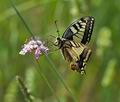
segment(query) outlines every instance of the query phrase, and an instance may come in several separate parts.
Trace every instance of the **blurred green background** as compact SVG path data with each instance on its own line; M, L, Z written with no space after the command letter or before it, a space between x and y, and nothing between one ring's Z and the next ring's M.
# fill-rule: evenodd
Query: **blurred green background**
M59 98L60 102L74 102L73 98L75 98L76 102L120 102L120 68L119 70L120 62L120 5L120 0L17 0L13 0L17 8L34 34L39 37L43 40L48 40L51 34L52 35L57 37L56 28L54 22L56 20L58 20L58 24L61 36L69 24L74 20L83 16L93 16L95 19L95 25L90 44L89 45L92 50L92 55L86 67L86 75L81 76L80 74L75 72L71 70L59 51L56 51L48 56L51 62L44 56L41 56L39 60L40 65L39 67L32 55L29 54L24 56L19 55L19 52L26 39L30 37L30 35L23 23L17 15L10 3L9 0L1 0L0 3L0 102L25 102L25 98L19 87L19 86L15 78L18 74L24 82L26 86L31 92L35 98L35 102L58 102L57 97ZM46 83L46 81L39 74L43 73L49 83L52 87L54 91L52 92ZM54 70L51 70L54 65L58 73L62 76L62 81L59 77ZM63 85L63 79L67 87ZM67 88L71 90L72 94L67 90ZM39 71L42 69L42 72Z

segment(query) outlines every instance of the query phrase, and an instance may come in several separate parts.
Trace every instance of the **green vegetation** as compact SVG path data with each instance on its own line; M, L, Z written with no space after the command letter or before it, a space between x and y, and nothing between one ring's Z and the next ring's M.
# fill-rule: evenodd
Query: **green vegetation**
M60 31L61 36L70 23L74 20L80 17L85 16L93 16L95 19L95 24L91 40L89 45L92 50L92 55L86 67L86 75L81 75L78 73L73 71L69 68L69 64L65 61L63 57L59 51L55 51L47 56L42 55L37 62L32 54L28 54L24 56L19 55L19 51L21 50L21 45L23 45L26 39L31 37L30 33L23 22L15 11L11 4L9 0L1 0L0 3L0 51L0 102L120 102L120 78L119 80L120 73L119 64L120 56L120 39L120 22L120 0L112 1L114 0L50 0L13 0L15 5L24 19L27 25L32 32L34 36L38 36L42 41L48 42L55 41L51 39L51 35L58 37L55 26L54 21L57 20L58 27ZM53 45L47 45L51 48ZM29 89L31 94L29 96Z

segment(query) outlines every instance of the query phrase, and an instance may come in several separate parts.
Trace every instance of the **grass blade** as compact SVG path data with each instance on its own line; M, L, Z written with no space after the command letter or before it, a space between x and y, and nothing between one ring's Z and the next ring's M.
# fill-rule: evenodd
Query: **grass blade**
M18 81L18 84L20 88L22 93L23 93L24 96L26 101L29 102L33 102L34 98L31 94L27 87L26 87L24 83L20 77L21 76L16 76L16 80Z
M28 31L29 33L35 41L35 37L33 33L27 24L26 21L24 19L21 15L15 6L14 4L13 1L10 0L10 2L12 6ZM53 94L55 93L54 90L50 84L47 78L46 78L46 76L44 75L42 70L40 70L40 68L39 69L38 71L41 76L44 80ZM40 65L39 62L36 60L38 65L40 67ZM58 101L60 100L57 98L57 95L56 97ZM40 70L40 71L39 70Z

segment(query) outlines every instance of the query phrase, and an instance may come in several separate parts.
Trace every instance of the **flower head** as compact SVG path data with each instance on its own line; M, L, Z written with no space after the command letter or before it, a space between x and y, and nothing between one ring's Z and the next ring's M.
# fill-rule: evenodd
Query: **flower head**
M23 45L23 47L19 53L19 54L24 55L29 52L34 52L35 58L38 59L39 58L41 54L46 54L47 55L48 54L48 50L50 50L45 46L44 46L43 42L38 39L35 39L31 38L27 43Z

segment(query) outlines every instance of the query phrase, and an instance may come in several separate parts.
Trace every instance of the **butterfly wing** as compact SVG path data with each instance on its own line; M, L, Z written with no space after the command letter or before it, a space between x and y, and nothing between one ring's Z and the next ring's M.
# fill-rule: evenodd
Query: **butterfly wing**
M72 70L76 70L76 71L81 73L81 74L85 73L85 68L86 64L89 59L91 54L91 50L87 48L84 48L82 52L81 54L80 52L79 59L78 57L77 61L74 62L73 60L70 64L70 66Z
M61 48L61 50L65 60L69 61L67 62L77 61L79 59L79 55L83 52L84 48L85 47L81 45L80 44L78 48L78 46L72 46L74 45L71 46L70 44L70 47L66 47ZM65 46L65 44L63 45ZM72 41L72 43L73 43L73 42ZM68 45L67 44L67 46L68 46Z
M77 41L74 39L78 38L81 43L84 44L89 43L89 41L90 41L93 29L95 19L93 17L89 16L87 17L83 17L73 22L65 31L62 37L69 40L73 40Z
M72 70L76 70L76 71L81 73L81 74L85 72L84 66L85 68L87 61L88 61L91 54L91 50L89 49L84 45L80 43L75 42L71 40L67 40L67 42L66 40L62 48L61 49L63 55L66 61L70 63L70 67Z
M84 45L81 44L73 41L71 40L66 40L64 43L64 44L61 49L63 55L66 61L67 60L69 62L73 60L75 60L76 62L77 58L79 58L79 56L82 52L84 48Z

